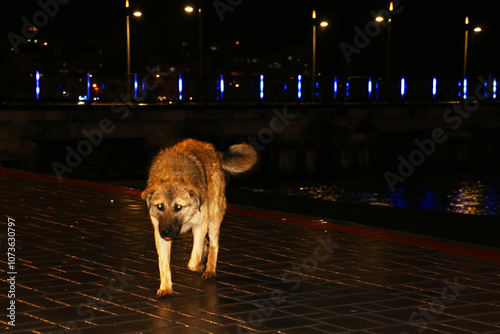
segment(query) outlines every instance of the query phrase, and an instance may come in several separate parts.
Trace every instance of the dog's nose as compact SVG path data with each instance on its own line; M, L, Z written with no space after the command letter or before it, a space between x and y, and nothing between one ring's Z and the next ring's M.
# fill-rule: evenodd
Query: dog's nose
M161 237L164 238L170 237L171 233L172 233L172 229L164 229L160 231Z

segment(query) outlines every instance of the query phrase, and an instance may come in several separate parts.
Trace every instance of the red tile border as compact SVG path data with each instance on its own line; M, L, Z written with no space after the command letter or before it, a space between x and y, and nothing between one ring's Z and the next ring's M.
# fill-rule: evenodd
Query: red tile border
M500 262L500 251L498 251L431 239L422 237L402 234L361 227L321 221L313 219L305 218L286 213L280 213L238 206L229 205L227 212L231 214L253 217L262 219L289 223L326 230L361 236L419 247L492 261ZM8 175L17 177L81 187L110 192L139 197L142 190L104 184L88 181L64 178L61 182L57 177L3 168L0 167L0 175Z
M486 249L448 242L430 239L424 237L408 235L362 227L341 224L329 222L324 222L317 220L305 218L284 213L283 214L255 209L235 206L231 206L227 209L229 213L260 218L270 220L290 223L315 228L378 239L395 242L403 244L441 251L455 254L468 256L491 261L500 262L500 251Z
M141 190L98 183L89 181L65 178L63 178L61 182L57 177L54 176L38 174L24 171L14 170L0 167L0 175L8 175L23 178L30 179L47 182L63 184L68 185L99 190L127 195L139 196L140 198Z

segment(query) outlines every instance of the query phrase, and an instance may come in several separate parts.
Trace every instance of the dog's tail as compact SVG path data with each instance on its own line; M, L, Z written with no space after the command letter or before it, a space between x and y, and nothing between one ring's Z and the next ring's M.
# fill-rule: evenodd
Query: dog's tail
M237 144L229 147L227 151L223 154L222 161L222 169L231 175L235 175L247 172L254 168L258 160L258 156L256 151L254 147L248 144Z

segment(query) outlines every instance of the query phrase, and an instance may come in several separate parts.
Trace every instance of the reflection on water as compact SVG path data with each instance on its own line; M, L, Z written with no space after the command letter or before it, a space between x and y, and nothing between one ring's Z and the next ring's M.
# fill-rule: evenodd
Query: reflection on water
M496 189L481 183L481 181L477 181L476 183L466 182L460 188L455 191L448 197L450 201L450 207L453 208L453 212L465 213L465 214L488 215L499 215L499 199L500 201L498 187Z
M464 178L462 179L452 178L448 177L417 179L408 180L403 185L392 192L385 183L375 179L344 179L332 181L327 184L299 184L290 186L270 187L259 191L276 192L293 196L300 196L331 201L400 207L416 208L424 210L440 210L464 214L500 216L500 177L490 177L479 179Z

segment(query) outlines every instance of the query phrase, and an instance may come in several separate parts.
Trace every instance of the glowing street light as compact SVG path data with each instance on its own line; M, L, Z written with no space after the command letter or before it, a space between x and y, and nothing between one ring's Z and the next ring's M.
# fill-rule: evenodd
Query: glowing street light
M468 49L469 29L469 18L468 15L465 19L465 36L464 55L463 72L463 76L464 80L465 80L467 73L467 67ZM472 30L477 33L482 31L482 27L477 26Z
M387 82L389 80L390 72L390 62L391 40L391 36L392 32L391 25L392 19L390 14L387 20L387 45L386 66L386 78ZM375 21L378 23L381 23L385 21L385 17L378 15L380 16L375 17ZM394 6L393 2L389 2L389 12L391 12L394 10Z
M201 85L203 69L202 63L203 59L203 42L202 37L203 33L202 18L202 9L200 6L198 9L198 18L199 38L199 68L200 84L200 88L201 90ZM186 13L190 14L194 12L195 8L189 5L184 8L184 9Z
M127 11L126 24L127 45L127 75L129 76L131 73L131 65L130 44L130 17L128 12ZM138 11L134 11L132 14L136 17L140 17L142 16L142 12ZM125 6L128 11L129 5L129 0L125 0Z
M311 85L312 89L312 100L314 101L316 93L315 86L316 88L316 11L314 10L312 11L313 27L313 40L312 61L312 81ZM324 27L323 28L328 26L328 22L327 21L324 21L320 22L320 27Z

